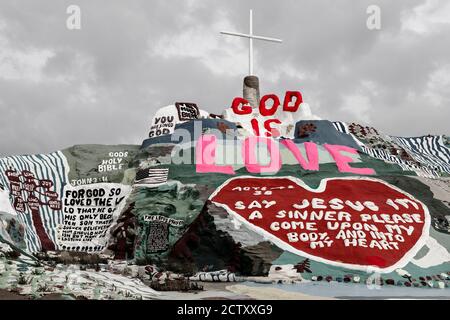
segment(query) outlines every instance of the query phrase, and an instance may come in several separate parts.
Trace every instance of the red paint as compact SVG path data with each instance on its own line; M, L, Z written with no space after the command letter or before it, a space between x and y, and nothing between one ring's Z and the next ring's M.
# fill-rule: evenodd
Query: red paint
M31 209L33 225L34 225L35 229L41 243L41 250L44 251L54 251L55 249L55 245L46 232L40 215L39 208L29 208Z
M267 94L262 97L258 106L250 106L248 100L240 97L237 97L233 99L231 107L233 111L236 115L251 115L254 108L258 107L258 111L262 117L273 117L276 113L281 104L278 96L274 94ZM253 131L256 136L261 136L261 130L264 129L265 136L270 137L278 137L281 135L280 131L273 126L273 124L281 124L280 120L276 118L268 119L264 119L259 122L256 118L250 120ZM283 112L297 112L300 105L303 102L302 95L299 91L287 91L284 98L283 105Z
M280 105L280 100L278 96L274 94L267 94L262 97L260 101L259 106L250 106L248 100L241 97L237 97L233 99L231 107L234 113L239 115L252 114L252 107L258 107L259 111L262 116L271 116L275 114ZM283 111L288 112L297 112L300 105L303 101L302 94L298 91L286 91L283 103ZM269 109L267 106L267 101L272 99L272 105ZM294 97L295 99L292 105L291 103Z
M298 109L300 105L303 101L301 93L297 91L287 91L285 97L283 105L283 111L290 112L297 112ZM290 106L290 102L291 104L293 98L295 98L294 104Z
M402 192L380 181L363 179L336 179L327 181L324 192L315 192L307 189L288 178L280 178L276 179L252 177L230 179L211 200L217 204L225 205L249 224L264 230L264 234L270 234L286 246L313 256L342 264L357 266L376 266L382 269L395 266L404 255L412 249L422 236L428 226L424 223L429 220L427 210L421 203ZM364 226L364 218L371 217L367 223L376 227L381 232L386 232L386 225L392 225L415 228L409 235L403 230L404 243L397 241L398 249L388 250L359 246L345 246L343 240L335 238L340 230L329 230L326 223L345 222L347 220L339 221L314 220L310 217L281 218L275 217L280 210L296 210L293 205L300 204L305 199L311 203L314 198L321 198L328 209L313 209L311 205L303 209L297 209L301 212L308 211L345 211L351 215L351 227L345 230L353 231L358 227L352 223L360 223ZM334 241L330 247L317 247L313 249L310 241L289 242L288 233L306 233L310 234L326 232L329 239ZM346 204L340 209L330 209L329 201L336 198L353 203L371 201L380 208L377 212L365 207L361 212ZM282 229L276 230L271 229L271 223L284 221L289 224L293 222L314 223L317 231L309 231L301 228L286 230ZM410 199L418 208L409 203L409 210L402 206L399 211L386 203L387 199ZM416 214L412 222L401 221L391 224L382 222L406 213L411 215ZM262 208L248 208L256 199L259 204L273 201L277 203L267 208L263 204ZM250 216L257 209L261 214L263 218L250 220ZM369 232L365 231L368 246L372 238ZM235 189L240 187L249 187L250 191ZM236 207L237 201L242 201L241 206ZM386 214L385 218L381 219L381 214ZM377 215L378 219L372 215Z
M274 94L267 94L269 95L264 95L260 101L259 107L259 111L262 116L273 116L277 110L280 105L280 101L278 97ZM269 99L272 100L272 105L269 109L267 106L267 102Z
M253 118L252 120L251 118L251 123L253 131L256 136L260 136L259 124L257 119Z
M265 133L267 137L279 137L281 134L279 130L273 127L272 128L272 124L281 124L281 121L277 119L269 119L264 122L264 128L266 131L266 133ZM255 118L254 120L256 120Z
M251 114L252 112L252 108L249 104L249 103L246 99L238 97L237 97L233 99L232 104L232 109L235 114L240 115Z

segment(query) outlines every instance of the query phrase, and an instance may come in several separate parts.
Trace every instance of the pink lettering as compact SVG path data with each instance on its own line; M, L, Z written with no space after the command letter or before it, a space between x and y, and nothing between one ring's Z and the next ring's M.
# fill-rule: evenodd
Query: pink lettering
M245 165L247 170L251 173L275 173L279 171L281 167L280 152L278 147L273 139L262 137L253 137L253 136L245 139L243 146L244 160ZM256 147L258 143L265 143L268 148L271 160L269 164L265 166L260 165L257 160L255 155Z
M304 144L308 161L305 160L293 141L288 139L285 139L280 142L290 150L303 169L316 171L319 170L318 153L317 144L310 142L305 142Z
M339 145L334 145L324 144L324 146L331 155L335 161L339 171L344 172L366 175L372 175L376 174L375 170L368 168L356 168L350 167L349 163L353 162L352 158L345 156L340 153L342 151L353 154L358 154L357 150L353 148L345 146Z
M233 167L229 165L223 166L219 166L214 164L215 160L215 153L217 144L216 140L216 136L212 135L202 135L197 142L196 149L196 173L202 173L213 172L227 174L235 174Z

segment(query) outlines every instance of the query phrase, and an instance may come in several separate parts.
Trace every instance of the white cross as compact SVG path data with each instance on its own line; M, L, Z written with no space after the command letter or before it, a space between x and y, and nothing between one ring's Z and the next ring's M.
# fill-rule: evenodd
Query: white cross
M249 75L253 75L253 39L280 43L283 41L280 39L272 38L260 36L253 35L253 25L252 10L250 10L250 23L249 34L221 31L220 33L222 34L236 36L247 38L249 39Z

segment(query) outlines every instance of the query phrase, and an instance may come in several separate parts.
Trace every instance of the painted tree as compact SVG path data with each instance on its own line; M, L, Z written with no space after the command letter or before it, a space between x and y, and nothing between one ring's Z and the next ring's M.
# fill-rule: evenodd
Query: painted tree
M32 222L41 243L41 249L44 251L48 251L55 250L55 245L48 235L45 229L40 210L42 207L47 206L51 209L57 211L61 210L62 204L60 200L58 200L58 193L51 190L53 187L53 182L45 179L36 179L31 171L24 170L20 173L14 169L10 169L5 172L8 178L10 191L13 198L13 206L16 211L26 214L26 213L31 212L31 216Z

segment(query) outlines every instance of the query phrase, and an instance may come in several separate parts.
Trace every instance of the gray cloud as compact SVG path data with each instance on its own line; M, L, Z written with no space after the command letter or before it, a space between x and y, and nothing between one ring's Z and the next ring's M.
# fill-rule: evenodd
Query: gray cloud
M42 1L23 0L0 2L0 141L0 155L47 152L80 143L140 143L146 135L150 118L159 107L181 100L196 102L206 110L219 113L230 104L232 98L241 94L242 80L247 70L247 49L245 40L222 36L217 33L223 29L246 32L248 28L248 10L253 7L255 33L283 38L283 44L256 43L255 71L260 78L263 93L274 92L282 96L285 90L301 90L314 113L325 119L366 122L389 134L411 136L431 133L448 135L450 68L450 16L450 6L446 1L426 0L368 1L364 0L274 1L122 1L100 0ZM80 5L82 12L82 30L72 31L66 29L66 7L71 4ZM366 7L374 3L381 7L382 30L370 32L366 27Z

